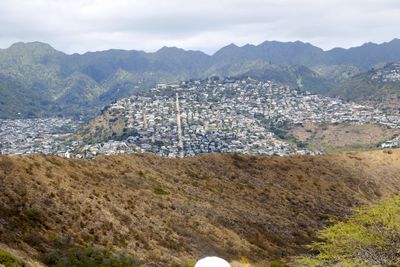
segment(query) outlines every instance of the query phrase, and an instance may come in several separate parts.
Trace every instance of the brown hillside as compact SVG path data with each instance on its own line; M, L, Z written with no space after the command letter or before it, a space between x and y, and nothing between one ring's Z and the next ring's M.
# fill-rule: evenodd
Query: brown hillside
M127 119L120 113L122 111L105 109L102 113L87 124L82 129L76 136L77 139L89 140L94 141L105 141L111 138L116 139L121 138L126 132L127 128Z
M387 140L391 140L400 133L400 129L393 129L378 125L366 124L362 125L344 124L322 124L306 123L303 125L294 127L289 131L292 135L301 141L307 143L311 149L319 149L323 148L325 151L345 149L349 150L362 149L367 149L376 148L381 143Z
M231 260L239 259L243 256L255 261L297 254L304 251L303 246L314 238L315 231L326 225L331 216L342 217L349 213L350 208L400 191L400 150L393 151L355 152L317 156L269 157L255 157L236 155L210 155L181 159L169 159L146 155L127 155L100 157L89 161L37 155L26 157L0 157L0 243L21 251L40 261L61 239L76 244L91 244L133 253L145 261L145 266L167 266L172 262L180 262L206 255L216 254Z

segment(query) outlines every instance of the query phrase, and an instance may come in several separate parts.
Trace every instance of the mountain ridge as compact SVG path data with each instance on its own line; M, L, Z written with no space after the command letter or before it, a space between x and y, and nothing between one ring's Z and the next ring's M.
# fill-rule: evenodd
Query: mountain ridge
M145 90L158 83L171 83L181 80L200 79L212 76L231 76L250 75L261 68L265 73L263 77L258 72L258 78L276 77L276 73L268 73L274 68L281 68L277 80L284 80L292 76L288 66L303 66L304 71L299 72L298 80L311 80L304 89L314 92L324 93L349 76L369 69L377 65L382 65L395 61L400 61L400 39L396 39L382 44L368 44L348 49L336 49L325 51L308 43L297 42L266 41L258 45L245 45L240 47L232 44L224 47L212 55L208 55L200 51L186 50L174 47L164 47L149 53L137 50L112 49L104 51L68 55L53 48L49 45L41 42L24 43L20 42L0 51L0 73L11 85L18 81L14 88L22 87L27 95L38 94L40 99L31 112L34 117L44 114L93 117L102 107L116 98L122 98L141 90ZM3 95L15 97L10 86L0 87ZM28 115L23 107L12 108L8 107L4 110L15 110L24 116ZM0 117L18 117L15 112L1 112ZM116 75L124 72L128 75ZM52 104L44 105L40 102Z
M147 53L155 53L160 50L167 48L167 49L172 48L183 50L187 52L200 52L206 55L211 56L215 55L219 51L224 48L232 46L237 48L250 47L254 47L261 46L267 44L299 44L309 46L317 49L324 52L330 52L338 50L352 50L367 46L376 46L389 45L394 42L400 42L400 38L394 38L390 41L378 42L366 42L359 45L351 46L346 48L337 46L329 49L324 49L317 46L309 42L304 42L300 40L290 41L266 40L260 43L256 44L247 43L241 46L234 43L229 44L220 48L214 52L210 54L204 52L199 49L187 49L174 46L168 46L166 45L154 51L146 51L142 49L131 49L115 48L111 48L102 50L79 52L67 53L62 51L55 48L50 44L46 42L38 41L33 41L27 42L21 41L13 43L7 47L0 48L0 50L6 50L14 46L28 45L31 44L50 46L54 50L58 51L66 55L82 55L90 53L96 53L110 51L133 51Z
M350 78L333 89L328 94L334 97L340 97L346 100L358 101L363 103L372 104L377 107L390 112L399 113L400 111L398 107L398 100L400 96L400 64L396 63L386 64L383 68L373 69L367 72L356 75Z

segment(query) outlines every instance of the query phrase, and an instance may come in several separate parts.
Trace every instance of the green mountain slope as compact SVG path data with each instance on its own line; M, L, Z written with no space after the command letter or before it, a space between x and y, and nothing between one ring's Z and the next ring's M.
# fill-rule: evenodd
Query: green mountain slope
M237 75L237 76L242 77L249 77L260 80L269 80L288 85L292 87L298 87L304 90L307 90L314 93L318 93L325 94L333 88L334 82L328 79L323 78L315 72L304 66L294 65L290 66L278 65L271 65L263 64L265 65L254 67L248 68L249 70Z
M368 72L357 75L340 84L329 92L329 95L336 97L340 97L347 100L362 102L371 103L383 109L387 109L392 111L399 112L400 88L400 64L389 64L382 68L372 70Z
M205 78L212 75L229 76L245 75L261 79L266 79L287 83L292 86L298 86L310 91L326 94L332 86L347 79L353 75L377 65L400 61L400 40L396 39L390 42L382 44L366 44L356 48L325 51L310 44L299 42L265 42L258 45L246 45L241 47L230 45L221 49L211 56L198 51L188 51L172 47L164 47L153 53L131 50L111 50L70 55L57 51L47 44L38 42L28 43L17 43L6 49L0 49L0 75L10 83L1 86L3 106L0 111L0 117L15 117L18 112L25 114L30 111L32 116L60 115L93 117L105 105L117 98L125 97L139 90L144 90L158 83L165 83L196 78ZM25 103L23 97L30 99L30 103ZM18 85L14 85L16 80Z
M22 85L17 82L10 79L0 74L0 118L11 118L30 117L34 117L43 114L43 115L47 113L50 107L48 105L52 102L44 97L42 98L40 93L34 91L27 91Z

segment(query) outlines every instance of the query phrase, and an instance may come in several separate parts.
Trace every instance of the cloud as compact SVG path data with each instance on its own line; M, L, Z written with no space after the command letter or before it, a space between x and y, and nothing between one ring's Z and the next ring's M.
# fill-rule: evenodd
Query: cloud
M134 49L153 51L165 45L200 50L211 53L223 46L232 42L241 45L248 43L256 44L266 40L294 41L299 40L312 43L325 49L341 46L346 47L358 45L368 41L380 42L387 41L400 36L400 15L400 2L396 0L279 0L205 0L199 1L187 0L70 0L1 0L0 5L0 47L6 47L17 41L40 41L49 43L56 48L69 53L102 50L111 48Z

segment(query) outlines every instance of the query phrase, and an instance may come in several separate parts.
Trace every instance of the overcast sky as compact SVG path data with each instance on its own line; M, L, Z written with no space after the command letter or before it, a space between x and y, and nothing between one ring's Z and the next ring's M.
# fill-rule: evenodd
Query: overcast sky
M0 0L0 47L5 48L18 41L40 41L48 43L57 49L68 53L104 50L112 48L133 49L154 51L164 46L176 46L186 49L201 50L210 54L222 47L231 43L239 45L249 44L258 44L266 40L291 41L299 40L309 42L326 50L335 47L346 47L357 46L369 41L380 43L400 37L400 0L395 0Z

